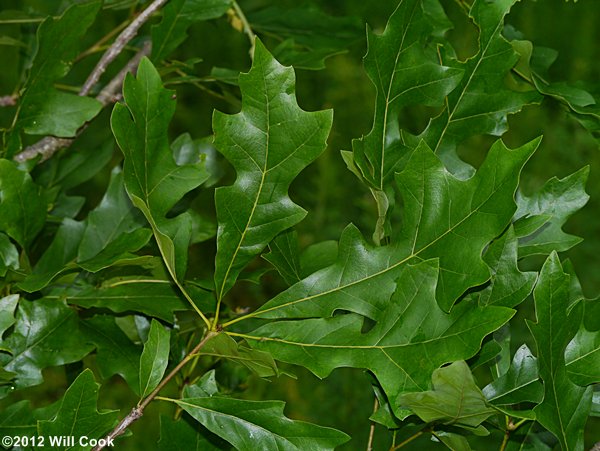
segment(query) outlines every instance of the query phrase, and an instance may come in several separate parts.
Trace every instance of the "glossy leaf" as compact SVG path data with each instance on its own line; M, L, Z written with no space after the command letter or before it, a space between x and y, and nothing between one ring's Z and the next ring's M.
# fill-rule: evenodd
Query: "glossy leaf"
M489 384L483 389L483 393L489 402L495 405L512 404L516 404L524 402L529 402L540 403L544 395L543 388L539 380L538 371L537 360L526 345L522 345L515 353L513 360L510 367L507 372Z
M100 287L87 287L82 290L71 293L60 292L56 297L66 299L67 303L86 308L106 308L116 313L131 312L137 312L169 322L173 321L174 311L186 310L190 307L180 296L169 281L137 276L132 276L105 280ZM50 297L54 297L54 292Z
M502 0L491 2L484 0L475 0L468 14L479 28L479 51L463 63L456 61L449 52L441 54L442 64L463 70L464 74L458 86L448 95L446 105L441 114L432 120L419 138L424 139L433 150L440 155L451 171L463 175L468 175L472 171L455 155L456 146L469 137L478 134L487 134L498 136L507 131L507 115L520 111L525 105L540 101L541 97L536 91L522 92L513 91L507 87L505 78L517 62L519 57L510 44L501 34L504 26L504 19L516 0Z
M262 326L250 334L241 334L253 347L269 352L278 360L304 366L321 378L327 376L334 369L340 367L353 367L369 369L376 376L398 415L398 395L408 392L424 391L429 388L432 372L447 362L469 358L478 352L482 338L500 327L510 319L514 311L503 307L479 306L473 301L465 300L459 303L449 315L440 309L435 300L435 292L439 269L435 259L412 265L404 265L397 280L398 289L377 318L377 324L366 333L360 333L363 326L362 318L354 314L340 314L330 318L275 322Z
M390 18L382 35L368 32L368 51L364 59L364 67L377 92L373 127L367 136L353 141L354 159L364 178L373 188L383 191L385 186L393 180L393 174L397 171L400 160L408 156L409 150L402 145L397 122L401 108L416 104L438 106L442 104L446 96L456 87L463 75L462 69L443 66L439 64L439 58L434 47L426 48L426 42L434 30L431 14L441 8L437 2L417 0L402 0Z
M581 238L563 232L562 228L568 218L583 207L590 197L585 193L585 186L589 173L589 167L584 167L573 174L562 179L552 178L536 193L529 197L520 195L517 199L518 208L514 218L530 221L537 217L548 218L538 229L529 234L520 233L519 244L519 257L537 254L548 255L554 250L558 252L567 250L581 242Z
M228 115L218 112L214 112L213 121L216 147L235 167L238 176L234 185L216 189L215 197L218 223L217 248L215 278L217 296L220 300L233 285L239 274L252 258L259 254L277 234L298 223L306 215L306 211L291 201L287 192L290 184L300 171L318 157L325 148L332 121L332 111L306 112L299 108L294 95L295 79L293 69L281 66L268 52L261 42L257 40L252 70L240 76L240 85L242 93L242 111L235 115Z
M61 301L41 299L32 302L22 299L19 303L13 332L0 342L0 347L9 350L10 354L0 354L0 362L6 370L16 373L15 384L16 388L24 388L39 384L43 381L42 374L42 369L53 366L79 361L94 348L86 342L86 337L80 329L76 312Z
M120 375L135 392L139 395L140 379L139 381L141 347L134 344L116 324L113 317L106 315L97 315L81 322L81 330L86 336L86 340L94 345L96 349L96 362L101 376L105 380L116 374Z
M154 390L161 380L167 367L170 347L170 332L156 320L152 320L148 338L144 345L144 349L140 359L140 398L143 399Z
M160 23L152 28L152 60L156 62L163 60L185 40L187 36L187 30L193 23L217 18L223 15L231 6L232 0L171 0L163 9L163 17Z
M39 187L34 184L29 174L18 169L14 163L4 159L0 159L0 208L2 212L0 216L0 230L6 233L23 247L27 247L44 226L46 213L46 205L40 193Z
M64 394L58 412L52 420L38 422L38 430L41 436L57 436L64 435L65 431L69 431L75 438L76 446L54 446L53 449L61 450L74 449L84 449L84 447L78 446L79 438L85 436L89 439L99 439L116 424L118 417L118 411L98 412L97 407L99 385L95 381L91 369L85 369L74 381Z
M5 234L0 232L0 277L4 277L9 269L14 270L19 268L19 257L18 252L15 246Z
M332 450L349 439L347 435L334 429L323 427L300 421L291 420L284 416L283 410L285 405L282 401L251 401L234 399L217 396L210 397L186 398L175 401L179 406L212 432L230 443L239 451L253 451L257 449L268 451L276 451L306 449Z
M57 18L48 17L37 29L36 52L30 67L27 80L24 85L12 131L8 141L8 156L11 157L21 149L20 134L23 129L26 133L41 135L45 134L66 137L74 137L78 128L97 114L101 108L101 103L92 98L78 96L74 94L61 92L54 87L54 83L65 76L69 72L71 64L79 52L82 39L93 22L103 2L97 0L73 5Z
M403 172L397 175L397 182L404 200L405 215L403 229L396 244L374 248L365 243L355 227L347 227L340 238L338 259L335 264L319 271L297 283L259 308L253 315L264 318L328 317L337 309L355 312L376 319L385 306L396 286L395 280L402 268L413 259L440 258L440 279L436 294L439 305L447 311L451 308L455 300L469 288L483 283L490 278L489 268L480 257L484 247L504 229L515 209L513 197L521 167L537 147L537 140L518 149L508 150L500 141L493 145L485 161L475 176L467 181L460 181L447 172L439 159L423 143L415 150Z
M32 272L24 281L19 283L19 287L28 292L34 292L40 290L50 283L52 279L65 270L73 269L78 247L83 235L85 227L84 223L65 218L63 222L56 233L52 242L35 266Z
M300 265L299 250L296 231L286 231L275 238L269 245L270 252L261 256L273 265L288 285L292 285L301 280L301 270Z
M214 444L214 438L208 439L205 435L211 435L208 431L204 430L204 435L198 430L197 424L187 416L179 420L175 421L169 416L160 416L160 439L158 442L158 451L179 451L183 449L191 451L215 451L232 448L224 441L222 446L218 446Z
M512 308L523 302L532 291L537 275L535 272L521 272L518 267L517 263L518 257L518 242L515 236L514 230L511 226L501 237L493 241L483 257L484 260L492 270L492 277L490 282L490 286L483 290L480 296L480 302L487 304L491 304L504 306Z
M487 406L485 397L475 382L468 366L464 361L457 361L445 367L435 370L432 375L432 390L418 393L407 393L400 396L398 401L401 405L410 409L426 423L439 422L446 425L463 426L470 428L475 428L497 411Z
M166 264L173 278L181 279L184 275L187 264L187 250L191 235L191 219L185 213L171 219L165 217L183 195L202 184L209 177L201 164L178 166L175 162L167 138L168 124L174 113L175 103L171 91L164 89L158 73L148 59L142 59L136 77L128 75L124 83L123 94L126 104L116 104L111 119L111 123L114 135L125 157L124 168L125 188L134 205L140 209L150 224Z
M577 333L566 348L565 357L567 364L567 368L569 379L576 384L582 386L600 383L600 331L589 331L582 325Z
M539 365L539 373L544 385L544 401L534 408L537 421L554 434L564 450L584 450L583 433L592 402L592 387L585 388L574 384L569 378L565 364L565 349L579 327L582 319L582 306L580 302L568 315L567 310L569 298L569 276L563 272L557 255L554 251L545 262L537 285L534 292L536 315L537 322L527 322L536 342Z
M19 294L13 294L0 298L0 338L1 340L5 331L15 323L15 319L14 314L19 301Z

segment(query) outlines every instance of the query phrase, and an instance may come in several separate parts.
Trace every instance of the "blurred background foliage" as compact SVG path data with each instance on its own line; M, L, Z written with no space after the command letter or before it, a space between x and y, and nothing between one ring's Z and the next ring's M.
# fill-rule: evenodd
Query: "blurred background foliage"
M313 0L305 2L332 16L354 18L347 21L348 52L327 58L324 70L296 69L298 103L306 110L333 108L336 113L327 151L292 184L291 197L310 212L298 228L301 248L325 240L337 240L343 227L351 221L370 237L377 214L369 191L346 169L339 151L351 149L351 140L369 132L372 122L375 92L361 65L366 50L365 25L380 33L398 2L394 0ZM562 178L589 164L592 168L587 190L591 197L587 206L566 223L566 231L584 238L584 242L562 256L572 259L588 298L599 295L598 258L600 254L600 182L600 151L597 141L556 102L548 99L509 118L510 130L502 137L510 147L517 147L542 134L544 138L541 147L527 165L522 177L522 191L529 195L553 175ZM250 66L248 39L228 17L192 25L188 38L161 68L163 77L177 94L177 111L171 126L171 139L188 132L195 139L211 135L211 113L215 108L232 114L239 109L238 89L225 78L215 82L210 72L216 67L246 72ZM222 384L234 392L246 387L243 397L287 400L287 415L338 428L354 436L344 449L364 449L369 431L368 419L374 405L369 375L357 370L337 370L323 383L305 370L294 368L298 381L285 377L269 382L256 379L233 366ZM587 83L597 82L600 76L600 6L597 0L582 0L576 3L559 0L522 0L514 6L506 22L535 45L557 49L559 57L550 72L553 80ZM75 0L1 0L0 5L0 96L16 93L34 50L36 27L45 16L59 14ZM140 9L146 1L108 0L82 47L92 49L82 54L67 77L61 81L61 87L78 87L93 67L105 46L94 44L125 21L134 7ZM46 384L21 395L40 406L60 398L65 387L80 370L79 363L70 367L45 371ZM450 39L463 59L476 52L476 29L466 21L457 0L441 0L448 15L460 27L450 32ZM272 272L264 276L261 284L241 283L232 294L232 306L253 307L284 286L278 275ZM108 123L109 108L94 121L72 148L61 153L114 144ZM111 162L86 184L75 189L87 198L82 216L98 203L108 184L110 169L122 158L116 150ZM118 377L114 377L101 391L100 407L122 409L122 415L137 401ZM152 423L152 413L132 427L136 440L123 440L120 449L156 448L160 425ZM188 274L201 278L211 273L215 248L214 239L192 246ZM481 136L460 145L459 153L467 162L478 166L494 138ZM239 5L251 19L253 13L274 5L292 14L299 0L240 0ZM402 112L401 122L412 132L422 131L431 112L413 108ZM530 300L516 321L523 329L513 331L513 347L525 341L532 345L523 319L533 315ZM214 216L211 190L205 190L193 203L194 208L209 217ZM112 64L103 80L109 80L134 53L131 49ZM378 428L374 449L388 449L390 435ZM0 108L0 127L10 127L15 108ZM590 444L600 439L599 421L589 424L587 438ZM266 30L261 35L271 52L281 43ZM227 166L221 184L231 183L234 174ZM150 408L170 413L170 406L153 403ZM410 447L420 449L435 445L417 440ZM475 373L481 386L488 382L484 373ZM267 266L258 258L253 269ZM149 23L140 35L149 35ZM93 367L92 357L84 363ZM305 23L308 33L312 23Z

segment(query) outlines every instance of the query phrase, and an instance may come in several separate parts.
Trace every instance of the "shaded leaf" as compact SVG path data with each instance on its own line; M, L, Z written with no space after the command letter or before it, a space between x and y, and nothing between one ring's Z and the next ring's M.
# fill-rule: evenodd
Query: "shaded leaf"
M79 48L88 29L93 23L102 3L98 0L71 5L59 18L47 17L37 30L36 51L24 86L20 98L17 115L8 142L8 157L11 157L21 149L20 134L23 129L26 133L70 137L74 136L78 128L97 114L101 108L101 103L92 98L78 96L74 94L60 92L54 88L54 83L65 76L69 72L72 62L79 52Z
M332 450L350 439L347 435L334 429L319 426L304 422L291 420L284 416L283 410L286 403L279 401L252 401L233 399L217 396L212 397L184 398L175 402L210 431L229 442L239 451L253 451L257 449L268 451L272 450L276 451L306 449Z
M64 271L75 268L74 261L76 257L78 247L84 233L85 225L83 222L78 222L65 217L52 242L35 266L31 274L18 284L19 288L31 293L40 290L50 283L52 279Z
M39 191L39 187L34 184L29 174L18 169L13 162L0 158L0 208L2 212L0 216L0 230L6 233L23 247L27 247L44 226L46 214L46 205Z
M523 402L530 402L539 403L542 401L544 394L543 388L539 380L538 371L537 360L526 345L522 345L515 353L510 367L507 372L489 384L483 389L483 393L489 402L495 405L512 404L517 404Z
M78 262L85 262L103 253L103 266L107 266L118 259L123 254L136 251L148 242L152 233L147 230L136 240L137 234L133 233L145 225L143 217L131 203L124 188L122 171L117 166L112 172L108 188L103 198L98 206L88 214L83 235L77 253ZM89 267L89 263L82 265Z
M4 233L0 233L0 277L4 277L9 269L15 270L19 268L19 255L17 250L13 243L10 240Z
M432 120L419 138L424 139L433 150L440 155L447 167L453 172L463 175L469 174L472 170L456 156L455 149L458 144L474 134L485 134L499 136L507 130L507 115L520 111L525 105L540 101L541 97L536 91L522 92L513 91L506 86L505 78L517 62L519 57L510 44L501 34L504 26L504 19L516 0L502 0L491 2L484 0L475 0L468 14L479 28L479 51L463 63L454 59L451 54L442 52L442 64L463 70L464 74L458 86L448 95L446 105L441 114Z
M0 362L6 370L16 373L15 384L16 388L24 388L39 384L43 382L41 370L48 367L79 361L93 349L92 345L87 344L85 335L80 329L77 314L63 302L46 299L40 299L33 302L22 299L19 303L13 332L0 342L0 347L10 350L10 355L0 353Z
M506 232L492 243L482 258L492 270L492 275L489 287L482 291L480 297L480 301L484 304L492 304L510 307L515 307L526 299L532 291L537 275L535 272L521 272L518 267L517 263L518 255L518 243L513 228L511 226Z
M201 355L209 355L234 361L244 366L256 374L260 377L278 376L280 374L275 362L270 354L252 349L241 345L230 337L224 334L218 334L208 342L204 346L201 351ZM189 395L188 393L187 397L194 397L197 395Z
M187 38L187 30L193 23L217 18L223 15L231 6L232 0L172 0L163 8L162 13L163 17L160 23L152 27L152 61L157 62L163 60Z
M137 276L132 276L105 280L100 287L88 287L72 293L57 292L56 298L65 299L68 303L86 308L106 308L116 313L131 312L137 312L169 322L173 322L173 311L186 310L190 307L180 296L169 281Z
M462 69L440 66L435 48L426 46L426 42L434 30L430 15L432 9L441 8L436 2L425 2L421 0L403 0L390 18L383 34L377 35L372 32L368 32L368 51L364 59L365 70L376 88L377 93L373 126L368 135L353 142L354 159L364 179L374 188L382 192L386 184L392 180L401 159L408 157L409 151L401 143L397 120L400 110L404 107L415 104L434 106L442 105L445 97L458 85L463 73Z
M558 252L567 250L581 242L581 238L563 232L562 228L568 218L583 207L590 197L585 193L585 186L589 173L589 167L587 166L562 179L554 177L547 181L541 190L529 197L521 195L517 197L518 210L515 214L515 219L523 218L528 220L537 216L549 217L536 231L525 236L521 234L519 238L519 257L537 254L548 255L554 250Z
M260 34L279 37L282 42L273 52L274 56L283 64L305 69L321 69L325 67L325 59L333 55L345 52L353 44L360 40L364 29L360 20L353 17L335 17L326 14L313 5L306 4L298 7L286 8L278 6L270 6L263 9L248 12L247 17L253 30Z
M564 450L584 450L583 432L592 403L592 387L583 388L570 381L565 364L565 349L581 324L582 316L581 302L567 315L567 309L569 298L569 276L563 272L557 255L554 251L546 261L541 271L538 283L534 291L534 296L537 322L527 322L536 342L540 376L544 383L544 401L534 408L537 421L556 436Z
M98 393L99 384L95 382L91 369L86 369L79 375L67 390L62 399L56 417L48 421L42 421L37 424L40 435L49 436L57 436L64 435L66 431L76 437L76 446L54 446L53 449L61 450L72 449L86 449L86 447L78 446L78 437L86 436L90 439L99 439L118 421L118 411L99 412L97 409Z
M96 348L96 362L102 378L106 380L115 374L119 375L126 381L130 388L139 394L140 379L139 381L141 348L133 343L116 324L114 317L106 315L97 315L81 322L81 330L85 333L87 341L92 343Z
M170 333L168 329L153 318L147 340L145 344L140 360L140 398L143 399L154 390L161 381L168 364L169 351L170 347Z
M179 451L183 449L191 451L204 451L227 450L232 449L227 443L219 439L215 440L214 436L206 430L200 432L196 423L187 416L179 420L175 421L169 416L161 415L160 420L160 439L158 442L158 451ZM213 444L216 440L218 444ZM210 439L205 436L211 436Z
M111 125L116 139L125 156L124 167L124 178L126 190L134 205L140 209L150 224L166 264L172 276L176 279L183 278L187 264L187 250L191 235L191 219L185 213L171 219L166 218L167 214L183 195L202 184L209 177L201 164L180 166L175 163L167 138L168 126L175 109L175 103L171 91L164 89L158 73L149 60L144 58L139 65L136 79L129 74L124 82L123 93L126 105L116 104L111 117Z
M233 285L240 272L252 258L259 254L276 235L298 223L306 215L306 211L291 201L287 191L292 180L325 149L326 141L332 122L332 111L306 112L299 108L294 97L295 78L293 69L281 66L268 52L261 42L257 40L252 69L246 74L239 75L242 94L242 111L235 115L227 115L216 111L213 116L213 125L215 136L215 146L235 167L238 176L234 185L216 189L215 197L218 223L217 246L215 277L217 297L219 301Z
M14 314L19 301L19 294L13 294L0 298L0 338L1 340L5 331L9 328L15 323L15 319Z
M378 316L378 323L366 333L361 333L363 322L360 316L352 314L341 314L330 318L277 322L264 325L248 335L240 334L252 347L269 352L278 360L304 366L321 378L327 376L334 369L340 367L354 367L368 369L374 373L391 402L395 413L399 416L397 398L402 393L428 390L431 378L431 373L444 363L468 358L476 354L484 336L497 329L509 320L515 311L502 307L488 306L478 306L475 301L465 300L454 307L450 314L443 312L436 303L434 294L439 270L436 260L430 260L412 265L403 266L398 278L398 289L385 309Z
M297 232L290 230L282 233L276 237L269 245L270 252L261 256L272 264L288 285L292 285L301 279L300 272L301 274Z

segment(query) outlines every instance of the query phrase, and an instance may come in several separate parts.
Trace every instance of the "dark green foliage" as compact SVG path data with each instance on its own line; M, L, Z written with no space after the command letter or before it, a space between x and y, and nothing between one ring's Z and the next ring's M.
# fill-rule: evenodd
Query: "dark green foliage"
M600 329L598 300L587 298L575 272L598 273L595 259L579 266L574 249L595 249L590 228L599 225L591 209L584 226L570 219L599 193L594 170L600 126L595 78L570 74L588 82L555 81L557 52L534 44L519 30L517 13L534 7L552 16L550 5L524 6L513 0L401 0L394 2L171 0L147 18L141 11L154 1L11 1L0 14L0 50L12 72L0 75L2 146L0 150L0 435L15 437L85 436L98 440L113 430L123 449L272 450L396 449L587 449L599 440ZM102 53L137 16L147 21L87 96L76 95ZM45 135L76 138L66 149L31 159L19 153ZM118 85L110 115L91 96L114 82ZM120 83L117 72L143 45L148 53ZM546 149L551 144L570 165L555 171ZM561 139L562 147L537 137L547 118L552 124L545 133Z

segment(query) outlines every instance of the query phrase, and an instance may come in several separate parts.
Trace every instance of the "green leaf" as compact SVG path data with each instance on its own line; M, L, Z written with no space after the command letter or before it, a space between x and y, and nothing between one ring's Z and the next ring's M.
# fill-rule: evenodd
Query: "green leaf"
M169 351L170 347L170 333L168 329L159 322L153 319L151 325L147 340L144 345L144 349L140 359L140 398L143 399L153 391L161 381L168 364Z
M31 293L40 290L50 283L52 279L64 271L75 268L73 263L76 257L78 247L84 233L85 225L83 222L78 222L66 217L56 233L52 242L35 266L31 274L23 281L18 284L19 288Z
M2 213L0 217L0 229L12 238L23 247L27 247L44 226L46 214L46 205L39 191L39 187L34 184L29 174L18 169L13 162L0 158L0 209Z
M97 255L121 235L138 229L145 224L141 214L132 205L124 188L122 170L117 166L112 172L108 188L99 205L88 214L85 231L78 250L78 261L85 261ZM130 252L129 248L123 252Z
M89 286L81 290L66 293L62 290L56 294L52 293L50 298L55 298L65 299L68 303L85 308L106 308L116 313L137 312L169 322L173 322L174 316L174 311L187 310L189 306L179 295L172 285L170 281L138 276L122 277L105 280L100 287Z
M522 345L515 353L513 360L510 367L507 372L489 384L483 389L483 393L489 402L496 405L516 404L526 402L540 403L544 395L543 388L539 380L538 371L537 360L526 345Z
M92 345L87 344L85 334L81 331L76 312L67 306L64 302L46 299L40 299L32 302L22 299L19 303L13 332L0 342L0 347L8 349L11 355L0 354L0 362L6 370L16 373L15 382L16 388L23 388L33 386L43 382L41 370L48 367L79 361L93 349Z
M183 392L183 396L187 398L208 397L218 394L219 390L216 380L215 373L214 369L207 372L194 384L185 386Z
M426 47L426 42L434 30L430 15L432 7L440 8L438 3L419 0L403 0L390 18L383 34L377 35L372 32L368 32L368 51L364 59L365 70L377 90L373 127L367 136L353 141L354 159L364 178L374 188L381 191L393 180L394 173L399 169L399 162L409 154L408 150L402 145L397 120L401 108L416 104L435 106L441 105L448 94L456 87L463 75L463 69L443 66L439 64L439 58L434 47Z
M537 147L539 140L535 140L518 149L508 150L500 140L494 144L476 175L466 181L457 180L444 168L441 162L424 143L415 150L403 172L397 175L397 182L404 200L404 225L397 242L391 245L374 248L365 243L357 230L351 226L345 229L340 240L338 260L335 264L317 272L297 283L262 306L252 315L263 318L329 317L338 308L377 319L396 287L395 280L403 266L415 259L439 258L440 274L436 297L443 310L449 310L456 299L469 288L486 282L490 276L490 269L481 258L484 247L506 227L515 209L513 198L521 168Z
M292 285L301 280L301 273L299 253L299 249L296 231L285 231L276 237L269 245L270 252L261 256L272 264L288 285Z
M267 36L277 36L282 43L274 49L273 53L282 64L304 69L321 69L325 67L325 59L333 55L346 52L348 48L362 38L364 27L360 20L354 17L336 17L326 14L313 5L307 4L296 7L288 8L277 6L270 6L263 9L248 12L247 17L253 30L258 33Z
M19 255L17 250L6 234L0 232L0 277L4 277L9 269L15 270L19 268Z
M547 255L554 250L558 252L567 250L581 242L581 238L563 232L562 228L568 218L583 207L590 197L585 193L585 186L589 173L589 167L587 166L562 179L554 177L545 183L541 190L529 197L525 196L518 196L517 201L518 208L515 216L515 220L524 219L529 220L538 216L549 217L538 229L528 235L519 237L519 257L538 254Z
M38 423L38 431L40 435L49 436L59 436L68 433L76 438L76 446L55 446L54 449L60 450L75 449L82 450L87 448L78 445L78 437L86 436L90 439L99 439L116 424L118 417L118 410L101 412L97 411L98 391L99 385L95 381L91 369L86 369L79 375L67 390L63 397L56 417L49 421L42 421Z
M133 343L117 325L114 317L106 315L97 315L81 322L81 328L83 333L85 333L87 341L92 343L96 348L96 361L101 377L106 380L115 374L119 375L126 381L130 388L138 394L140 383L139 377L140 371L140 362L141 348Z
M19 301L19 294L13 294L0 298L0 341L4 333L4 332L14 324L16 320L15 321L14 313Z
M216 111L213 116L213 125L215 136L215 146L235 167L238 176L234 185L216 189L215 197L218 223L217 248L215 278L217 296L219 301L233 285L241 271L251 259L260 253L276 235L296 224L304 218L306 211L292 202L287 193L290 184L300 171L317 158L325 148L327 138L332 122L332 111L306 112L299 108L294 95L295 79L293 69L281 66L257 39L253 65L249 73L240 75L240 85L242 93L242 111L235 115L227 115Z
M175 163L168 141L168 126L175 109L175 103L172 92L163 88L158 72L148 59L142 59L135 78L129 74L124 82L123 93L126 105L116 104L110 119L114 135L125 157L124 168L124 178L126 190L134 205L141 210L151 226L164 260L172 276L178 280L183 278L187 263L187 250L191 235L191 219L185 213L171 219L165 218L172 207L187 193L200 185L207 179L208 175L201 164L180 166Z
M83 39L101 7L102 2L97 0L73 5L57 18L47 17L38 29L36 39L36 51L21 95L17 114L8 142L8 157L11 157L21 149L20 136L22 129L27 133L70 137L74 137L78 128L97 114L101 108L101 103L94 99L61 92L54 88L54 83L65 76L69 72L72 62L76 57Z
M482 258L492 270L492 276L489 287L482 291L480 297L480 301L484 304L491 304L509 307L515 307L525 300L532 290L538 275L534 272L521 272L518 267L517 263L518 255L518 242L515 235L512 225L503 235L494 241L492 243Z
M588 331L582 324L578 332L566 348L565 357L567 364L567 368L569 379L576 384L583 386L598 383L600 383L600 331Z
M568 315L567 310L569 299L569 276L563 272L557 253L553 251L543 266L534 294L537 323L527 322L536 342L540 376L544 383L544 401L533 409L538 422L557 437L563 450L584 450L583 431L590 411L592 399L592 387L584 388L574 384L569 378L565 364L565 349L581 324L583 308L580 302Z
M218 334L204 345L201 351L201 355L209 355L234 361L244 366L259 376L264 378L272 376L278 376L280 373L275 362L270 354L239 345L236 341L224 334Z
M475 382L468 366L465 361L457 361L445 367L435 370L432 375L432 390L418 393L406 393L400 396L398 400L402 406L410 409L426 423L439 422L445 425L464 426L471 428L475 428L497 411L487 406L485 397Z
M152 27L152 61L158 62L164 59L184 41L187 37L187 30L193 23L217 18L223 15L231 6L232 0L172 0L163 9L163 17L161 21L158 25Z
M479 28L479 51L462 64L443 51L441 55L443 64L463 70L464 74L458 86L448 95L445 107L441 114L432 120L419 138L425 139L429 146L437 153L452 172L465 175L472 171L455 154L456 146L469 137L478 134L487 134L499 136L507 130L507 115L520 111L525 105L540 101L541 97L536 91L522 92L511 91L507 86L505 79L519 58L509 42L501 35L504 25L504 19L516 0L500 0L492 2L485 0L475 0L468 14Z
M476 301L467 299L456 305L450 314L443 312L435 302L435 292L439 269L436 260L430 260L412 265L403 266L397 281L398 290L378 315L376 325L366 333L362 333L363 319L356 314L340 314L330 318L276 322L260 327L249 335L240 334L252 347L269 352L278 360L304 366L319 377L326 377L334 369L340 367L353 367L369 369L377 378L399 417L397 398L402 393L428 390L432 372L445 363L468 358L476 354L484 337L500 327L510 319L515 311L502 307L476 305Z
M233 399L217 396L210 397L184 398L175 402L210 431L229 442L239 451L252 451L259 449L267 451L302 450L316 449L321 450L331 450L350 439L347 435L334 429L323 427L300 421L291 420L284 416L283 410L286 403L279 401L252 401Z
M175 421L170 417L161 415L160 420L160 439L158 442L158 451L179 451L183 449L191 451L216 451L226 449L230 449L226 442L222 444L226 446L215 445L213 435L204 429L201 434L195 421L187 416L179 420ZM206 436L212 436L210 441Z

